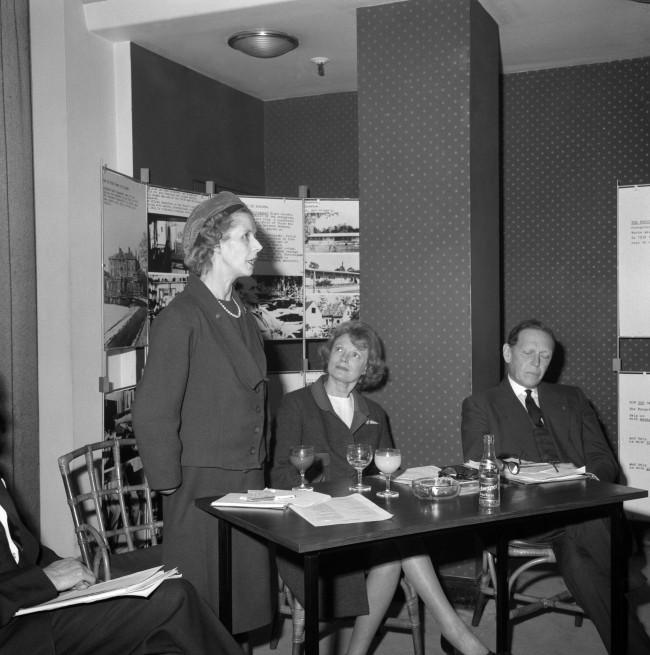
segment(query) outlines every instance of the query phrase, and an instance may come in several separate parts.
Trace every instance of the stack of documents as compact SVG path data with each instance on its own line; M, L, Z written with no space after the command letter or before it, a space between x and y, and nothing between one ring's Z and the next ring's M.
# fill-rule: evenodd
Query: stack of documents
M329 495L311 491L295 491L287 490L265 489L263 493L243 492L230 493L212 502L211 507L229 507L259 509L283 509L291 505L296 505L304 507L316 504L331 499Z
M120 596L131 596L148 597L164 580L181 577L176 568L168 572L162 571L162 566L150 569L93 585L84 590L62 592L57 598L35 606L18 610L15 616L56 609L79 604L85 604Z
M525 484L534 484L572 480L587 478L592 476L586 472L585 467L578 468L571 463L542 463L511 459L519 464L519 471L516 473L511 472L507 466L501 471L501 476L510 481ZM480 463L468 460L465 466L478 468ZM502 460L508 462L510 458Z

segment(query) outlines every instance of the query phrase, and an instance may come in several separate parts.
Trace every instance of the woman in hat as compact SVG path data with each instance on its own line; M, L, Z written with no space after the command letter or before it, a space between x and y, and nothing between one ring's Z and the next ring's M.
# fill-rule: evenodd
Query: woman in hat
M263 464L267 455L267 414L266 365L263 343L253 318L246 312L233 286L238 277L250 276L262 247L256 237L256 225L251 211L232 193L222 192L198 205L190 215L183 232L185 263L190 272L187 285L154 320L150 334L149 351L144 374L137 387L133 409L133 425L145 473L152 488L162 492L164 525L163 556L165 567L177 567L218 613L218 521L193 505L196 498L264 488ZM268 549L262 542L233 529L233 633L243 633L269 623L273 617Z

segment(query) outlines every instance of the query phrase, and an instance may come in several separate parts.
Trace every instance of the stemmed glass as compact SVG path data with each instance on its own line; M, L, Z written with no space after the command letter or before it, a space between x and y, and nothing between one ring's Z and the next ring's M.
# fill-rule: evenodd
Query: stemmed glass
M292 465L299 471L301 478L301 484L292 488L293 491L310 491L314 488L305 483L305 472L313 465L315 452L313 447L300 445L302 446L290 448L289 458Z
M347 446L347 461L357 472L357 484L349 486L349 490L360 492L371 490L370 486L362 483L362 471L371 463L373 455L372 445L364 444L353 444Z
M375 455L375 463L380 472L384 474L386 481L386 490L377 492L376 496L384 498L391 498L400 496L398 492L390 489L390 476L398 469L401 464L401 452L397 449L387 448L389 449L377 449Z

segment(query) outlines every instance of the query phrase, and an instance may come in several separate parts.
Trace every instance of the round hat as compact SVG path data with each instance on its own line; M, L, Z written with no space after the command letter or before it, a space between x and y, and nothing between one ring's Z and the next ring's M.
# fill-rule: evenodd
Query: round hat
M183 249L186 256L188 255L195 244L198 237L199 232L208 219L220 213L232 214L236 211L247 208L238 196L228 191L223 191L207 199L196 206L192 211L185 225L182 239Z

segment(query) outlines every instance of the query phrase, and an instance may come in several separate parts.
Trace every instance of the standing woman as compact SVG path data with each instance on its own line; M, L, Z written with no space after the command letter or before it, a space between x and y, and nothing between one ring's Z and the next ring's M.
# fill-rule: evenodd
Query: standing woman
M250 210L232 193L222 192L198 205L192 212L183 231L184 261L190 272L187 286L156 318L152 325L148 358L143 376L137 387L133 413L133 425L145 473L152 488L161 491L163 498L163 559L166 567L176 567L196 588L217 613L219 592L217 520L194 506L196 498L264 488L263 464L267 456L266 367L263 343L253 318L244 311L242 301L232 287L238 277L251 276L258 253L263 249L256 237L256 225ZM261 542L233 529L233 634L243 633L269 623L273 617L268 548Z

